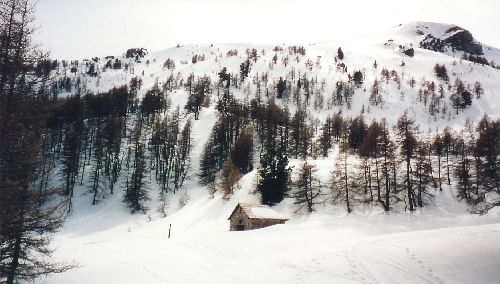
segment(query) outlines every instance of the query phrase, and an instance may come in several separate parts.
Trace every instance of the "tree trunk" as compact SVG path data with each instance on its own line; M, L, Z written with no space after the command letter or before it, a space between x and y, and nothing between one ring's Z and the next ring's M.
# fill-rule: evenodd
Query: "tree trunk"
M7 284L14 284L15 282L14 283L16 276L16 272L19 265L19 260L21 249L21 242L22 238L21 237L20 232L17 232L18 235L15 240L14 250L13 253L12 260L9 266L9 270L7 278Z
M441 157L442 156L438 155L438 178L439 190L442 191L442 187L441 174Z
M346 200L346 204L348 213L351 213L352 211L350 207L349 194L348 184L347 163L347 154L344 159L344 178L345 182Z
M409 210L412 211L414 211L413 200L411 184L410 179L410 160L407 156L406 163L407 172L406 170L406 176L407 192L408 202L410 206Z
M448 185L451 185L450 175L449 162L449 150L447 147L446 152L446 156L447 172L447 179Z

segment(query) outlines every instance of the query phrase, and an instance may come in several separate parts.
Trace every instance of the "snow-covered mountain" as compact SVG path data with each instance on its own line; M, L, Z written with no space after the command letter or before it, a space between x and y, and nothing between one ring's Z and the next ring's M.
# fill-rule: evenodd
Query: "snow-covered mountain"
M247 50L256 49L256 61L251 60L251 67L248 78L241 87L231 90L237 98L252 97L255 90L255 78L266 75L268 89L273 88L280 77L285 78L294 73L293 84L303 77L315 80L320 84L324 84L324 106L322 110L313 112L320 118L341 108L327 108L326 100L333 93L336 81L348 81L348 77L355 71L361 71L364 76L363 88L356 89L351 108L341 110L350 115L358 115L363 106L368 107L370 90L375 79L382 80L381 70L396 71L402 84L398 87L393 78L381 85L384 101L381 107L372 107L367 113L367 119L386 117L392 124L404 110L408 110L422 126L437 127L462 125L467 118L477 120L478 115L485 113L495 116L500 112L496 96L500 59L500 50L477 42L473 39L468 40L446 42L452 35L465 34L465 38L469 37L469 32L453 25L421 22L416 22L395 27L390 30L341 42L328 42L304 45L305 55L290 52L290 48L298 46L284 44L270 45L234 44L184 45L157 52L153 52L138 60L121 56L110 58L99 58L96 64L100 74L94 78L87 75L88 67L84 63L94 62L89 59L80 63L76 74L71 73L69 68L59 68L59 76L66 76L73 79L80 78L87 89L94 91L106 91L115 86L128 84L131 78L138 76L144 81L140 94L144 94L158 81L160 85L164 84L170 76L179 77L185 81L189 75L200 76L208 76L214 81L218 81L218 74L225 66L228 73L239 76L241 64L248 58ZM484 96L458 115L451 112L433 116L429 115L428 105L418 101L417 94L425 82L448 85L434 75L434 64L443 64L448 68L450 86L457 78L463 80L471 89L475 82L480 82L484 90ZM173 90L171 99L174 105L184 106L188 96L183 88ZM104 69L105 64L118 58L124 67L127 64L131 66L127 71L121 70ZM420 47L432 39L440 39L443 50L434 51ZM479 64L463 59L464 54L482 57L491 65ZM469 43L483 52L476 54L460 50L460 43L465 46ZM346 55L342 61L336 62L337 50L340 46ZM175 69L164 68L164 62L170 58L175 64ZM414 48L414 56L405 55L404 50ZM347 72L341 71L337 65L342 63L346 65ZM442 102L442 106L448 104L450 111L452 107L448 99ZM417 86L411 87L408 81L413 78ZM193 56L200 56L196 63L193 63ZM309 104L313 111L314 100ZM277 63L272 63L275 54ZM451 90L446 90L448 98ZM389 109L391 115L385 115ZM376 61L377 68L373 68Z
M167 218L156 211L160 204L156 182L150 182L149 212L145 214L130 214L123 202L123 192L104 195L100 204L92 206L84 185L76 189L73 212L62 231L55 236L57 260L77 262L81 267L47 279L47 283L294 283L493 283L500 279L500 211L496 207L483 216L471 215L466 204L457 199L456 189L445 184L442 192L436 191L430 205L412 213L402 210L385 214L380 207L362 204L354 208L353 213L347 215L343 207L326 202L311 214L298 211L291 197L276 205L276 210L292 217L286 224L248 232L228 232L228 216L238 202L259 203L259 195L255 193L257 169L242 177L234 194L226 201L218 191L211 197L208 188L198 184L199 160L219 115L215 105L219 98L215 84L209 106L201 108L199 120L184 110L190 92L183 85L191 77L208 76L212 82L218 82L223 68L236 79L229 89L236 99L247 102L260 94L264 100L275 95L278 82L286 81L285 98L276 100L278 105L287 107L292 115L297 109L294 92L303 100L310 122L317 128L315 140L326 117L339 112L345 117L354 117L362 113L366 121L385 119L393 126L405 111L419 123L421 136L429 136L448 127L460 132L468 119L477 122L485 114L494 119L500 118L500 50L477 42L469 32L453 25L421 22L413 22L374 34L339 42L322 42L305 46L284 44L270 45L236 44L185 45L141 55L131 51L123 56L90 59L58 66L56 79L71 81L72 91L60 87L60 97L73 94L77 85L94 92L104 92L116 86L128 85L132 78L140 77L143 83L138 95L142 97L156 85L167 92L172 110L180 106L182 124L191 118L193 123L193 147L189 179L179 193L169 196ZM328 184L339 148L334 146L327 157L308 157L308 161L316 166L322 184ZM471 106L456 108L450 99L458 79L473 96ZM363 75L347 102L335 101L339 82L353 82L356 71ZM449 79L437 78L435 64L445 65ZM303 159L290 159L295 175ZM242 65L248 61L250 67L247 77L242 80ZM170 223L173 237L167 238ZM339 59L339 46L345 58ZM309 89L296 87L308 83ZM476 94L478 81L482 90ZM378 92L374 99L374 87ZM52 182L60 182L56 176Z

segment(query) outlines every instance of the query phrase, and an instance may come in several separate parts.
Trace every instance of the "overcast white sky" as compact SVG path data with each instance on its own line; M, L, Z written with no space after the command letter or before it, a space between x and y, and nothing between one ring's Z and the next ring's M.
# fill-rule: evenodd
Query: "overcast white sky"
M327 0L39 0L37 17L40 27L36 39L56 58L76 58L114 54L122 54L128 47L145 47L152 51L160 50L180 44L195 43L307 43L350 37L360 35L412 21L427 21L453 23L470 30L478 40L500 48L500 0L345 0L341 1Z

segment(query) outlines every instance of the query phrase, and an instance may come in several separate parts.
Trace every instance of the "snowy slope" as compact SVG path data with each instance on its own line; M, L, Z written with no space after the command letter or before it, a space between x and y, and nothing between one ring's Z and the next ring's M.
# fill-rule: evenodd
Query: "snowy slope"
M134 73L117 70L108 70L96 78L82 75L86 69L81 65L79 76L89 90L106 91L116 85L128 84L131 78L139 75L145 83L140 92L144 93L151 88L156 80L162 85L172 73L176 77L179 73L185 81L191 73L197 76L208 75L213 82L218 80L218 73L223 67L227 67L228 73L239 74L241 63L247 59L246 50L254 48L258 50L258 61L252 63L249 78L268 73L268 86L273 88L273 83L293 70L298 75L325 81L325 100L334 90L336 81L347 81L350 74L357 70L362 71L365 77L363 88L356 90L351 109L344 109L337 107L318 112L311 107L312 114L321 120L327 115L341 109L345 114L354 116L369 105L368 99L374 79L380 80L382 69L395 70L401 77L401 89L397 88L393 81L381 85L384 101L383 107L371 107L365 116L368 120L385 116L390 124L394 124L400 114L407 110L414 116L425 131L446 126L457 127L462 126L466 119L477 120L481 114L486 113L496 118L500 112L500 105L497 101L497 92L500 70L461 60L462 52L449 53L445 54L419 48L419 44L428 33L438 37L454 25L421 22L414 22L377 33L340 42L326 42L304 46L307 54L296 62L296 55L289 55L287 50L290 45L279 44L275 45L230 44L216 45L186 45L149 54L138 63L131 59L119 58L133 67ZM423 82L427 81L447 85L434 76L433 68L436 63L445 65L448 70L451 85L458 78L473 86L476 81L480 82L484 89L484 97L473 102L472 106L459 114L455 115L448 99L444 100L448 105L450 111L444 115L431 116L426 106L421 102L417 102L417 93ZM500 65L500 50L483 44L484 57ZM342 61L349 68L347 73L337 71L335 59L338 47L342 47L346 58ZM174 104L183 107L187 99L186 92L182 89L174 91L171 97ZM415 57L409 57L402 53L398 46L415 47ZM163 69L163 63L169 58L175 61L177 67L173 70ZM193 55L204 55L206 59L195 64L190 63ZM242 99L246 97L242 89L231 90L236 97ZM59 70L59 76L76 77L67 70ZM251 95L256 87L247 80L243 87L248 87ZM238 56L226 57L227 50L238 50ZM417 86L412 88L407 84L411 77L417 81ZM306 60L311 60L314 66L310 71L305 65ZM284 57L288 57L289 62L286 68L281 62ZM272 59L276 53L279 62L273 66ZM283 47L283 51L273 52L275 46ZM108 61L102 58L98 63L101 67ZM376 60L378 68L374 69L373 64ZM446 97L450 96L450 90L446 90ZM315 64L319 57L319 65ZM389 110L392 115L386 115Z
M167 240L165 232L138 236L131 234L125 238L115 238L111 241L93 240L89 243L71 244L72 239L65 239L60 249L79 262L82 268L48 279L50 283L332 283L496 283L500 275L498 264L500 249L498 242L500 224L389 234L371 236L357 230L340 229L336 230L275 228L243 233L224 233L193 236L177 236ZM485 245L470 247L471 240ZM139 244L141 249L132 249Z
M68 227L55 238L58 248L57 259L68 261L73 260L81 266L69 272L49 278L47 283L393 283L495 283L500 276L500 244L497 240L500 236L499 212L480 217L433 210L412 215L357 213L347 216L342 213L316 213L310 216L297 216L286 224L253 231L241 232L228 232L226 219L236 201L225 203L217 198L213 200L202 198L191 202L180 211L166 218L129 226L122 225L102 231L89 233L97 220L78 226L82 231L76 233ZM167 239L169 224L173 226L171 239ZM235 200L244 197L240 192Z
M203 147L217 118L213 107L202 109L200 121L194 121L193 131L192 176L185 189L190 201L183 207L178 206L179 194L169 199L169 217L162 219L156 211L159 202L153 194L148 215L130 215L124 206L120 194L109 196L98 206L89 207L88 196L82 195L75 200L74 212L61 232L55 236L56 260L79 263L79 268L48 278L47 283L339 283L496 283L500 277L500 210L491 210L486 216L470 216L465 205L456 200L454 191L446 186L442 193L437 192L434 203L418 212L384 214L380 208L357 206L353 214L346 215L344 209L328 205L310 215L296 214L292 199L275 206L277 211L292 218L286 224L249 232L228 232L228 217L237 202L257 203L259 198L253 191L256 180L256 170L242 177L238 191L227 202L218 194L210 199L207 189L197 184L198 161ZM185 79L191 72L198 76L207 75L216 80L218 72L225 66L230 73L239 74L239 66L246 58L245 49L255 47L259 52L259 58L252 66L248 80L268 71L270 83L286 76L292 68L298 73L325 81L325 95L333 93L335 80L347 80L347 74L360 69L365 75L364 87L356 90L351 108L339 107L317 110L310 106L311 116L320 120L340 110L346 115L356 116L364 108L367 120L385 117L392 125L406 109L416 119L424 133L449 126L458 130L468 118L477 121L484 112L495 118L500 118L499 84L500 70L460 60L461 54L445 54L417 48L425 35L416 32L426 26L425 32L438 35L452 26L429 23L410 23L390 30L341 42L327 42L306 46L306 56L296 61L292 55L286 68L280 63L272 65L272 58L276 53L280 59L288 55L287 46L281 45L285 51L275 53L272 46L242 44L226 45L188 45L149 54L138 63L122 58L134 66L135 74L121 70L108 70L96 78L79 75L90 90L104 91L114 86L128 83L132 77L141 76L144 82L141 95L151 88L156 80L161 84L172 74L180 73ZM472 106L456 115L452 110L444 116L431 116L426 106L417 100L417 88L411 88L406 81L414 77L418 85L425 80L439 82L432 71L435 63L446 64L452 83L457 77L471 84L479 80L484 88L484 95L474 100ZM384 105L369 107L368 99L372 82L379 77L383 67L403 74L401 90L393 82L383 83ZM334 163L335 150L329 158L310 161L318 166L321 179L326 182ZM339 45L344 50L348 73L337 72L335 58ZM173 105L183 107L187 99L186 91L180 88L169 95ZM244 88L231 90L237 98L244 99L255 91L255 86L244 84ZM500 63L500 50L484 46L485 57ZM400 52L399 45L415 47L415 57L409 57ZM162 68L167 57L175 60L176 69L172 71ZM191 64L193 54L205 54L206 60ZM308 58L315 63L320 55L320 63L309 69L304 65ZM238 56L226 57L226 51L238 49ZM172 224L172 237L167 239L169 224ZM76 76L60 69L60 75ZM301 161L292 160L291 164L297 167ZM378 69L372 68L376 59Z

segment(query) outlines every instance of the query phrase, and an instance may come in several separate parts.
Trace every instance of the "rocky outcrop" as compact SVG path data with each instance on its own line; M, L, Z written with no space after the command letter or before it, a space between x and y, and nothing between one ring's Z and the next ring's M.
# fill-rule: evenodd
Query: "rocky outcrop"
M457 26L455 26L445 31L443 35L438 35L430 33L420 42L420 47L438 52L444 52L448 49L452 51L462 51L467 53L471 55L483 55L483 49L481 44L476 42L473 36L469 31Z
M483 50L481 44L477 43L472 35L469 31L459 27L454 27L448 30L447 30L442 39L444 42L452 47L456 50L463 51L475 55L483 55Z

